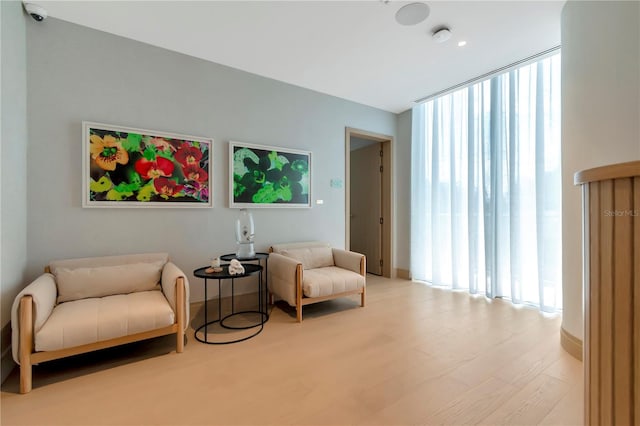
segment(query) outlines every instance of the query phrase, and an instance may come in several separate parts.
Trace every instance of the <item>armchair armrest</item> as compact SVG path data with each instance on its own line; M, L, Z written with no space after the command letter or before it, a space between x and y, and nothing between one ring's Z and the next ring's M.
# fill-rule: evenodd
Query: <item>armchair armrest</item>
M359 253L333 248L332 248L335 266L352 271L364 276L366 275L366 260L364 255Z
M34 336L36 332L40 330L51 314L56 304L57 288L54 276L48 273L45 273L32 282L19 293L14 300L11 312L12 336L12 356L16 363L20 365L20 330L23 328L23 334ZM21 316L20 309L21 300L26 297L30 297L32 301L32 324L21 324L20 321ZM24 331L28 330L32 332L24 334Z
M168 261L164 266L162 271L161 282L162 291L176 315L181 311L183 312L183 321L184 331L188 328L190 312L189 306L190 294L190 289L188 280L184 272L173 263ZM184 297L178 297L177 285L179 285L179 281L181 281L184 288ZM182 309L178 309L177 303L182 298Z
M268 260L268 277L269 291L274 294L285 300L292 306L296 306L296 288L301 285L298 278L301 274L302 268L302 263L295 259L276 253L270 253Z

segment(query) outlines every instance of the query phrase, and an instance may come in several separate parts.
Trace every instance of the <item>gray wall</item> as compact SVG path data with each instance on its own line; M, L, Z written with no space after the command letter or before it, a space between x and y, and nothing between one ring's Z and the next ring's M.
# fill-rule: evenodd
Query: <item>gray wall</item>
M572 335L583 339L582 287L581 190L573 184L573 175L581 170L604 165L640 159L640 2L596 2L568 1L562 10L562 146L563 196L563 328Z
M24 276L27 263L27 108L26 57L25 17L20 1L2 1L0 6L1 14L1 58L2 70L1 87L2 93L1 116L2 129L1 133L2 141L0 150L1 164L0 188L1 240L0 282L2 287L1 318L3 327L10 322L10 309L14 298L24 286Z
M410 223L411 201L411 144L412 122L412 109L397 115L397 133L394 164L395 200L395 241L396 241L394 258L396 264L395 268L402 269L407 274L410 269Z
M4 381L13 368L13 361L10 355L10 312L12 303L16 295L24 287L24 279L27 262L27 158L27 119L26 46L25 23L21 3L17 1L1 1L0 6L1 50L1 87L2 99L1 103L0 186L0 278L1 293L0 360L0 381Z
M331 178L344 179L344 133L347 126L395 136L397 122L394 114L261 77L54 19L41 23L27 22L29 143L28 206L28 277L34 278L50 259L147 251L168 251L177 264L187 272L206 264L213 256L236 251L233 225L238 211L228 209L228 140L295 148L312 151L313 174L312 196L325 202L310 209L254 209L257 249L266 250L271 243L312 239L323 239L338 247L344 247L344 188L330 188ZM83 120L210 137L214 138L214 209L82 209L81 204L81 124ZM203 298L202 283L192 277L192 302Z

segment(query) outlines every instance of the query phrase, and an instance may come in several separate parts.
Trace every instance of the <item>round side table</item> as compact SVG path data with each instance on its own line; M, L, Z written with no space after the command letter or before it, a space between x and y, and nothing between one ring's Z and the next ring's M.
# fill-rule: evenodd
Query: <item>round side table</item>
M236 254L234 253L225 254L219 257L223 261L230 261L234 259L238 260L244 264L244 262L256 262L259 266L263 260L264 262L264 284L265 294L264 292L265 301L264 299L265 306L268 306L268 261L269 253L261 252L256 252L254 256L249 258L238 258ZM269 318L269 316L267 312L267 322Z
M208 344L227 344L240 342L252 338L261 332L268 317L266 303L263 303L262 290L262 266L253 264L242 264L245 270L245 274L230 275L228 268L229 265L222 265L222 272L205 272L210 267L204 267L194 270L193 275L204 280L205 299L204 308L204 323L195 330L194 336L198 341ZM258 275L258 311L240 311L236 312L234 306L234 280L238 278L243 278L254 275ZM207 327L217 322L222 327L229 330L240 330L245 329L258 328L256 332L250 335L237 339L225 341L209 341L208 336ZM208 285L208 280L218 280L218 319L209 321L208 316L207 306L208 296L207 291ZM236 327L223 324L225 321L234 316L249 313L256 313L261 317L258 323L247 326ZM231 295L232 299L231 304L231 313L223 317L222 315L221 290L223 280L231 280ZM203 330L204 339L200 338L197 333Z

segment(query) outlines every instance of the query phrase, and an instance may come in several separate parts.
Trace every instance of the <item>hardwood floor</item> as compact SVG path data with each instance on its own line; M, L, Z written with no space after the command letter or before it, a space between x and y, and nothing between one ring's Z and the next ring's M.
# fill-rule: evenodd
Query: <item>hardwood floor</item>
M358 297L305 306L303 323L295 323L295 310L275 306L263 332L247 342L223 346L211 346L194 341L192 329L184 354L175 354L173 338L163 338L44 364L34 368L34 390L28 395L19 395L17 370L3 383L0 404L2 425L110 425L293 424L297 425L392 424L581 425L583 398L582 364L561 349L559 341L560 317L545 317L536 310L515 307L508 302L431 288L422 284L368 276L367 307L360 309ZM202 311L191 320L194 326L202 322ZM217 309L216 302L207 307Z

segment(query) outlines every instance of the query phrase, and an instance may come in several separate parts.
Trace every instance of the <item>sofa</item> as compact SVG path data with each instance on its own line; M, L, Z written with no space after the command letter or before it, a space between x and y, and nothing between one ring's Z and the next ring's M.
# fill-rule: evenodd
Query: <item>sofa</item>
M165 335L176 333L176 353L182 353L185 341L185 332L189 322L189 285L186 275L170 261L167 252L59 260L51 262L42 274L19 293L12 306L12 356L20 366L20 393L28 393L32 386L32 365L47 361Z
M285 301L291 306L296 308L296 321L301 323L303 306L314 303L354 295L360 295L362 308L365 306L366 288L366 257L362 254L330 247L328 243L318 242L304 242L300 243L275 244L271 247L268 262L268 285L271 301L274 295Z

